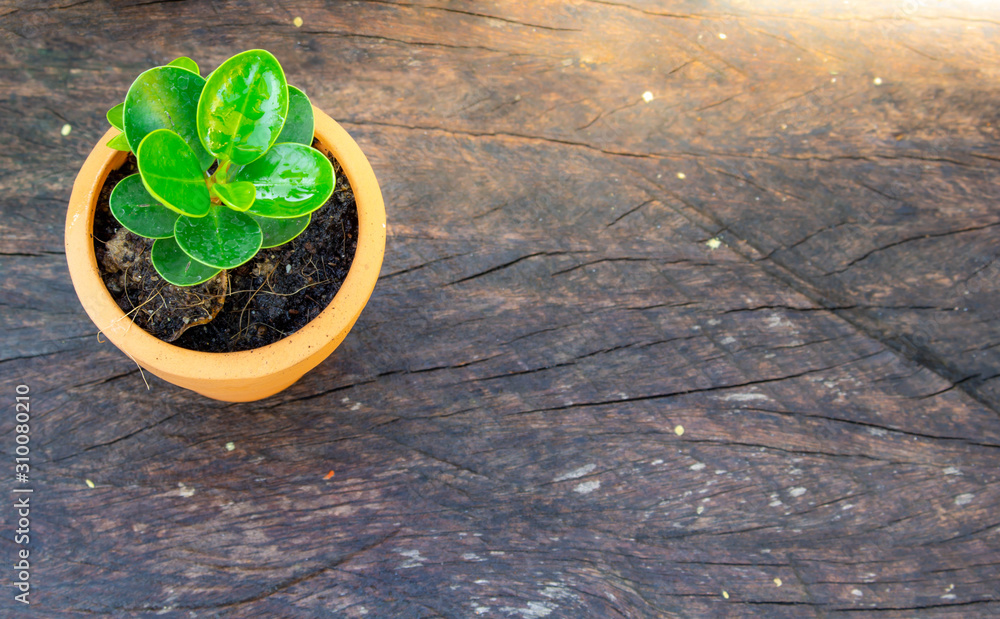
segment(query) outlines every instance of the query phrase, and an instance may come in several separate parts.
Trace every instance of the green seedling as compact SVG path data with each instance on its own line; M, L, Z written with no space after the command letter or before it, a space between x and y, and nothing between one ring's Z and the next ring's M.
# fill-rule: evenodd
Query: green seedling
M311 221L311 213L327 202L335 187L334 169L326 156L312 147L314 121L312 105L304 92L288 84L278 60L266 50L249 50L227 60L206 78L201 77L198 65L186 56L142 73L130 87L124 101L107 112L108 123L122 132L107 142L112 149L135 152L139 173L120 180L110 196L110 210L121 225L136 234L155 240L150 255L154 268L168 283L183 287L205 282L223 270L234 268L252 259L260 249L280 246L302 233Z

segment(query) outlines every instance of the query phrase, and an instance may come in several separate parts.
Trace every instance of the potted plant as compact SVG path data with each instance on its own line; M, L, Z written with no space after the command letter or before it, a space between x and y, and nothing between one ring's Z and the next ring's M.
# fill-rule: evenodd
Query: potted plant
M82 305L103 334L141 367L172 383L223 401L250 401L268 397L288 387L324 359L340 344L355 322L374 288L384 253L386 212L373 170L358 146L340 125L311 104L304 93L288 84L278 61L265 50L250 50L230 58L204 79L194 61L184 58L142 73L131 86L124 102L107 112L112 127L92 150L75 181L67 214L66 251L72 281ZM110 212L140 243L132 253L141 253L143 240L150 250L139 258L156 269L146 278L156 282L156 293L191 290L219 281L224 294L227 270L247 269L260 250L289 243L307 228L313 213L328 201L338 183L349 185L357 211L357 247L346 275L331 302L306 325L268 345L234 352L202 352L167 342L138 327L107 288L95 253L94 224L99 198L108 176L123 166L132 152L138 172L118 181L108 199ZM272 269L267 276L282 277L282 269ZM341 167L336 175L330 157Z

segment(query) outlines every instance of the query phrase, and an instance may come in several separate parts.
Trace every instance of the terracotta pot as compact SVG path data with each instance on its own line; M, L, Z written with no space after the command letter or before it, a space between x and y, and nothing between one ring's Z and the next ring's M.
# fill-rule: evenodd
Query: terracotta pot
M65 237L66 253L72 281L83 307L102 333L116 346L143 368L167 381L214 399L233 402L258 400L276 394L291 385L326 358L343 340L353 326L373 291L383 259L386 235L386 219L382 196L371 166L357 144L341 126L315 107L315 134L322 148L337 159L355 194L359 223L359 236L356 254L345 281L333 300L313 321L284 339L260 348L234 353L210 353L188 350L162 341L133 324L116 304L100 277L94 251L92 232L97 199L108 174L123 163L127 153L111 149L105 145L119 131L110 129L89 155L75 181L68 209Z

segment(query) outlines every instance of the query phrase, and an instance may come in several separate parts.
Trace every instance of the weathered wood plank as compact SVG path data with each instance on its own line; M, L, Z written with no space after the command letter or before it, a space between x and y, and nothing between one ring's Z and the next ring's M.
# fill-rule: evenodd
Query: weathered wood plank
M990 616L1000 611L1000 498L995 255L997 172L996 10L982 3L850 5L818 1L786 7L736 2L524 2L81 3L0 1L0 135L0 274L3 389L23 382L32 388L33 605L39 616L658 617ZM377 170L389 213L389 239L381 282L357 326L335 355L285 393L260 403L233 405L208 401L147 375L96 335L73 295L62 257L62 217L75 172L135 75L152 64L189 54L207 68L251 46L273 50L291 78L356 137ZM5 594L3 613L24 610Z

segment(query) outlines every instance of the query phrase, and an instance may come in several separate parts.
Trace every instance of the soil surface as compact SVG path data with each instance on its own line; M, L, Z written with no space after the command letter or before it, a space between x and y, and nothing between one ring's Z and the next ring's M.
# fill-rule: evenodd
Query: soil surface
M349 270L357 245L358 218L353 192L337 161L328 155L337 176L336 190L325 205L313 213L311 224L299 237L279 247L261 250L250 262L229 270L198 286L178 287L163 281L155 271L148 255L153 242L125 230L109 211L109 196L119 180L138 171L132 153L118 170L111 172L101 191L94 222L94 241L97 260L105 285L121 309L132 318L135 324L159 338L184 348L206 352L232 352L252 349L272 343L296 331L318 315L334 298Z

